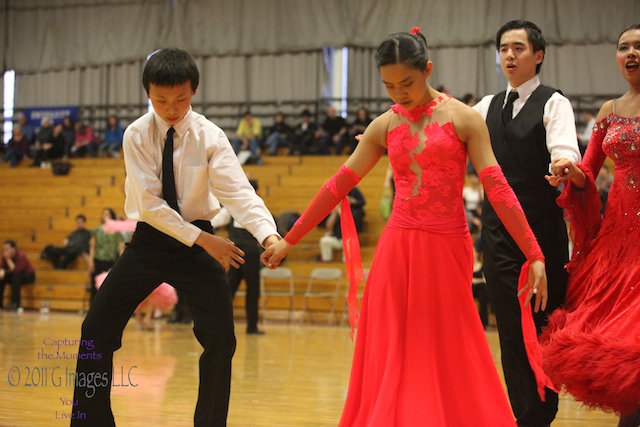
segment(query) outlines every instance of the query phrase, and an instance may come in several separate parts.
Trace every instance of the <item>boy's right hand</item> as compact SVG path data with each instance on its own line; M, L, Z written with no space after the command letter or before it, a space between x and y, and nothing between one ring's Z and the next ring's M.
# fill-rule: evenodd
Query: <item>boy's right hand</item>
M261 256L261 260L264 265L270 269L275 269L293 246L287 242L283 239L278 242L270 246L263 252Z
M196 240L195 243L203 248L210 255L220 263L227 272L231 266L239 268L240 264L244 264L244 252L239 248L229 239L213 235L203 231L200 234Z

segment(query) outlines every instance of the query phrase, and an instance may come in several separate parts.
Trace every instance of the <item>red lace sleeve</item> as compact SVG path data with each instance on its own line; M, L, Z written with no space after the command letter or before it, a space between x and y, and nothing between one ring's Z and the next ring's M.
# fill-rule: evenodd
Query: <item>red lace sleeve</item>
M519 202L514 192L507 182L499 165L488 167L482 170L479 175L481 182L488 197L499 218L522 252L529 261L545 260L536 238L529 225Z
M595 179L607 156L602 149L602 143L608 128L605 118L595 125L585 156L581 164L577 165L587 177L584 189L576 188L571 182L567 182L561 194L557 200L557 204L565 210L565 219L570 222L570 234L574 244L571 260L567 266L569 273L588 251L589 244L596 235L600 227L602 202L595 184Z

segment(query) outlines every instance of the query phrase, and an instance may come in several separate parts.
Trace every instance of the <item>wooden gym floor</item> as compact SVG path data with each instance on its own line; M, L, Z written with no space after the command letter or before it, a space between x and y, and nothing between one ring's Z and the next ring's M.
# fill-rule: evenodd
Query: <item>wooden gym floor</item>
M230 409L228 420L229 427L271 426L296 427L312 427L337 426L347 387L353 348L348 327L335 327L267 323L265 336L245 335L243 323L237 322L236 329L238 345L234 360ZM20 314L6 311L0 313L0 427L67 426L69 414L73 411L72 399L73 389L65 383L65 370L74 371L75 361L62 358L62 353L73 353L77 346L70 342L79 338L82 316L77 314L25 312ZM154 331L138 330L133 319L128 325L123 338L123 348L115 353L115 370L112 403L118 425L130 427L148 426L161 427L191 426L197 390L198 360L201 349L188 325L171 325L162 319L154 321ZM585 410L568 396L564 395L554 427L601 427L617 425L617 418L611 414ZM497 362L499 358L497 332L488 330L487 337Z

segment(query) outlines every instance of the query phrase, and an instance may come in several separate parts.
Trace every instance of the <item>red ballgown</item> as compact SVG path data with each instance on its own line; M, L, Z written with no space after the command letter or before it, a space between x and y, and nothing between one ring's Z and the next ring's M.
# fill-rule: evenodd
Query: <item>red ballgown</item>
M391 108L395 114L387 138L389 159L393 167L396 191L392 214L379 240L363 297L348 395L340 426L397 427L433 426L438 427L496 427L516 425L474 302L471 285L473 270L472 242L467 225L462 195L467 157L466 145L459 140L451 122L440 124L431 120L432 111L448 107L449 98L440 97L429 104L407 112L396 104Z
M566 391L589 407L598 407L606 411L613 410L624 416L640 407L640 117L625 118L612 113L596 124L584 159L580 167L588 178L585 189L575 189L569 182L558 202L567 209L574 240L574 253L568 266L570 275L568 292L565 307L555 311L540 339L545 371L557 386L564 385ZM594 181L607 155L615 162L614 180L609 193L604 216L600 217L600 199Z

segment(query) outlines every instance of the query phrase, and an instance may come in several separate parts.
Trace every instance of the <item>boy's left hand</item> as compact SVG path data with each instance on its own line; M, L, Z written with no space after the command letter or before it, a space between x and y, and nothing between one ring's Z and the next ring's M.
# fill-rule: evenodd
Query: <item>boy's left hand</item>
M238 268L242 264L244 264L244 252L239 248L229 239L207 233L202 231L194 243L204 248L203 249L210 255L220 263L227 272L231 266Z

